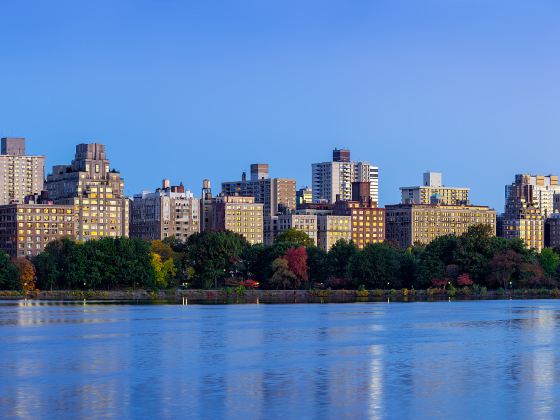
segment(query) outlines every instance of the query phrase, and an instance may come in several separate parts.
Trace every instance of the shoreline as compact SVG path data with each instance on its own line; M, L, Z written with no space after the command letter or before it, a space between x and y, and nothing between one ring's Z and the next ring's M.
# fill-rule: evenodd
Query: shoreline
M193 304L213 304L298 303L342 303L391 301L396 302L420 302L458 300L549 299L556 299L560 298L559 290L534 289L530 290L524 289L508 291L486 291L478 294L461 292L461 293L438 290L436 294L432 289L424 290L316 290L242 290L228 289L206 290L195 289L185 290L174 289L170 290L152 291L138 289L132 290L93 291L69 290L40 291L29 293L26 297L22 292L10 291L0 291L0 300L74 301L81 301L88 300L113 302L162 303Z

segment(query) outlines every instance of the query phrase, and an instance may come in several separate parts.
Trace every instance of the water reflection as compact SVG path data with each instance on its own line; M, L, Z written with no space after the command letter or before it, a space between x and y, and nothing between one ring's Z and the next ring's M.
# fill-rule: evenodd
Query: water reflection
M509 301L416 303L412 304L249 305L213 306L57 304L34 302L0 302L0 362L0 417L99 417L134 418L187 416L217 418L342 418L499 417L553 418L559 410L555 398L559 390L557 356L560 344L555 330L560 326L560 304L556 301Z

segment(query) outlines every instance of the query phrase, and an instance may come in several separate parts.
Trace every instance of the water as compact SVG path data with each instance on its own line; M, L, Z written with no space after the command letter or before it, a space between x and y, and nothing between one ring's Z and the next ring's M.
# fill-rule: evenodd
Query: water
M560 415L560 378L559 301L473 301L463 302L267 305L138 305L80 304L0 302L0 418L67 418L94 417L135 418L334 418L551 418Z

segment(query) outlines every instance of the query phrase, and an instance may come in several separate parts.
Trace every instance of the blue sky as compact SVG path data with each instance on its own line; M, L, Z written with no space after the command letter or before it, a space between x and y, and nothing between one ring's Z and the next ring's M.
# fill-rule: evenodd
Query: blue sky
M203 177L211 178L217 193L220 181L238 179L251 162L270 162L272 176L295 177L300 185L310 184L311 162L329 160L332 147L351 147L353 157L379 164L381 204L398 202L400 187L419 183L424 170L443 171L446 185L470 186L474 203L503 208L503 187L519 172L559 173L560 117L560 24L560 2L554 1L435 0L339 1L272 0L248 1L34 1L20 0L1 3L2 33L0 40L0 135L28 137L28 151L48 156L48 166L71 161L76 143L95 141L107 144L112 164L124 175L128 194L156 187L164 176L184 183L198 195Z

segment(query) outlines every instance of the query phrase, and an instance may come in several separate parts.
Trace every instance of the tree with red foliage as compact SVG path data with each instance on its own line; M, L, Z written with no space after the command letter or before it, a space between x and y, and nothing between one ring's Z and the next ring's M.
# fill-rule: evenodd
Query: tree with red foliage
M473 285L473 281L470 277L468 273L464 273L459 276L458 275L457 282L458 286L469 286Z
M494 287L498 286L506 289L513 276L521 270L521 266L524 262L523 256L514 250L508 250L504 251L500 251L495 254L490 262L491 273L489 277L489 284Z
M304 247L300 247L296 248L292 247L287 250L284 257L287 260L289 269L303 282L308 282L308 267L307 260L308 258L306 249Z
M444 278L433 278L431 282L434 287L443 288L445 288L448 284L450 281L450 279Z

